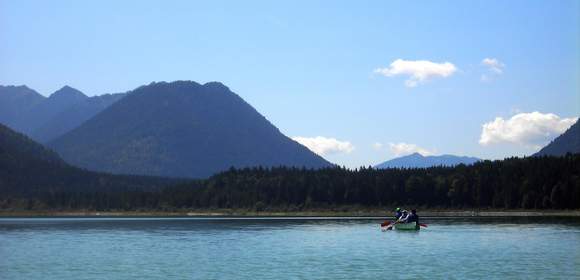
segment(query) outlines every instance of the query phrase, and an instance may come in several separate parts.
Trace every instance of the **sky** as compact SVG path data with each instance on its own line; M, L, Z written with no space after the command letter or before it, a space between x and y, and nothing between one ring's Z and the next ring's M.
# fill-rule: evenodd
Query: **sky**
M0 85L26 85L46 96L65 85L79 89L89 96L128 91L153 81L192 80L201 83L218 80L246 100L283 132L332 162L349 167L375 165L386 160L414 152L430 155L451 154L491 159L530 155L572 125L580 113L580 1L221 1L55 1L0 0Z

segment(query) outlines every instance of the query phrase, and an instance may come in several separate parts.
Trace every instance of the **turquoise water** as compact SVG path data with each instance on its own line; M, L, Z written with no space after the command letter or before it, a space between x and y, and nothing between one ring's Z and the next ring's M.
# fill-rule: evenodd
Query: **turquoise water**
M110 218L63 219L47 218L0 219L0 279L398 279L518 279L527 278L580 279L580 219L421 219L429 227L419 232L380 231L378 224L381 220L226 219Z

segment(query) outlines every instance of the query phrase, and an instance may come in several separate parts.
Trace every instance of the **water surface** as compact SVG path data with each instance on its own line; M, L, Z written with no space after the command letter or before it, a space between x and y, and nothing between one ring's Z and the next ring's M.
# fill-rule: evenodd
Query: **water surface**
M0 279L385 279L389 278L414 279L440 279L545 278L580 279L580 220L576 218L559 219L534 218L422 219L429 227L419 232L380 231L377 219L358 220L340 219L220 219L172 218L1 218L0 223Z

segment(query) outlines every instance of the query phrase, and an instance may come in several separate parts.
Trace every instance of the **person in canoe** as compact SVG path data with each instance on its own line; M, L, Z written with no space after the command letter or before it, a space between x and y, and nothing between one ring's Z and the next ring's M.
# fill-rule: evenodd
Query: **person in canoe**
M416 213L416 209L412 209L410 214L405 210L403 211L403 215L400 221L400 223L411 223L415 222L418 224L419 220L419 216Z
M419 224L419 217L416 212L416 209L412 209L410 214L409 214L407 219L406 220L407 224L408 223L416 222L416 224Z
M417 213L416 209L411 209L410 213L406 210L401 210L398 207L397 210L396 217L400 217L392 223L387 221L381 224L382 231L395 229L397 224L400 224L402 230L412 230L410 229L419 230L421 226L427 228L427 224L419 224L419 216ZM406 223L408 225L402 225ZM399 215L400 212L400 216Z
M398 221L401 217L402 215L401 208L397 207L396 209L395 216L395 221Z
M406 223L409 216L409 215L407 210L402 210L402 213L398 220L397 219L396 223Z
M393 228L394 224L398 223L403 213L402 214L401 208L397 207L395 210L394 221L392 224L390 221L386 221L382 223L381 222L381 227L387 230L391 230Z

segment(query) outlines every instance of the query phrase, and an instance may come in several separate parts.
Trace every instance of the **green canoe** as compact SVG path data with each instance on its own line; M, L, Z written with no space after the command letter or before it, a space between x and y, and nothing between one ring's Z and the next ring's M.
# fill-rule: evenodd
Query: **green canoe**
M420 226L415 222L411 222L413 223L398 223L394 225L394 228L397 230L419 230L420 228Z

